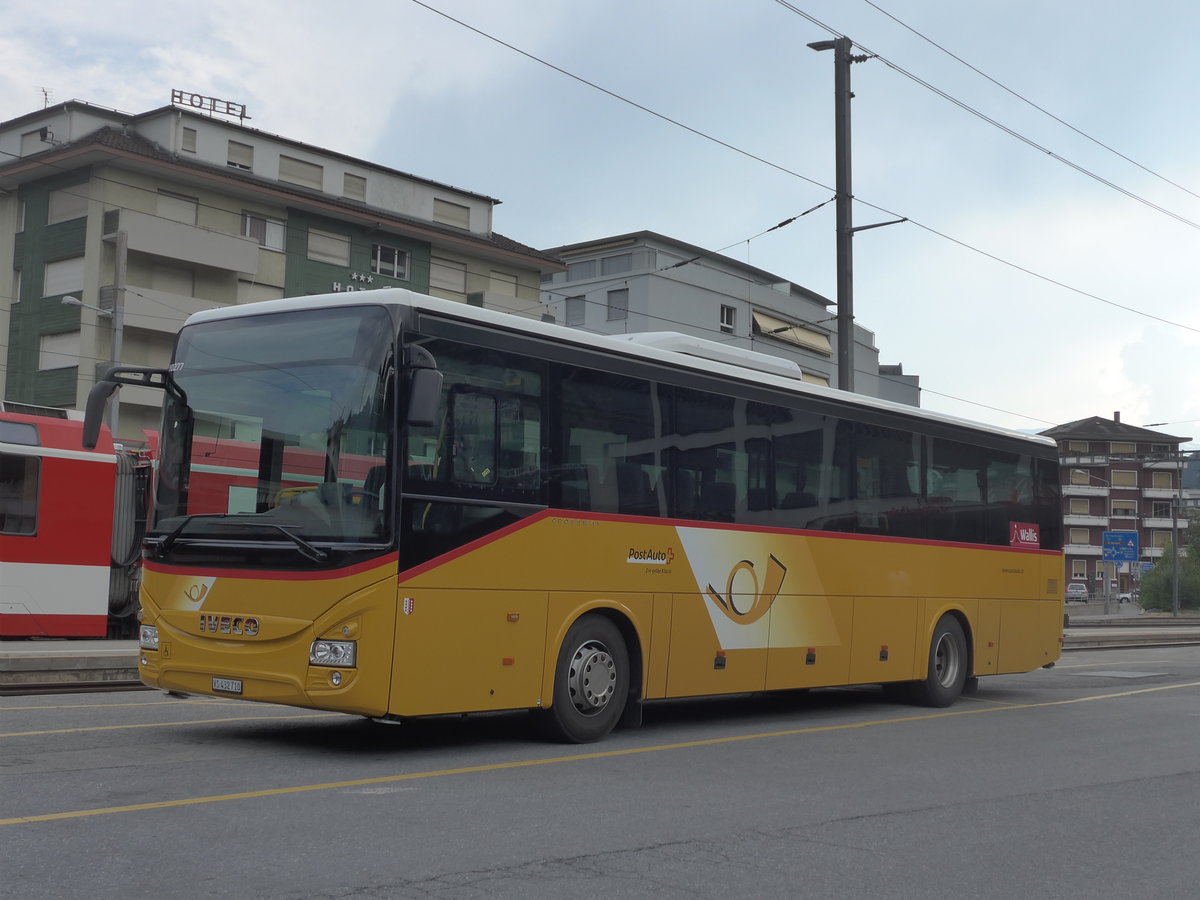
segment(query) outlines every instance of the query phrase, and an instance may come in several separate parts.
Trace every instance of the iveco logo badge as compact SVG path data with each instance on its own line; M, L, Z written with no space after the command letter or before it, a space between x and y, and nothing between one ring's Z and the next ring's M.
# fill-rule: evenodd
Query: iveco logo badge
M201 614L199 618L199 631L203 633L257 636L259 632L259 620L253 617L231 616L224 616Z

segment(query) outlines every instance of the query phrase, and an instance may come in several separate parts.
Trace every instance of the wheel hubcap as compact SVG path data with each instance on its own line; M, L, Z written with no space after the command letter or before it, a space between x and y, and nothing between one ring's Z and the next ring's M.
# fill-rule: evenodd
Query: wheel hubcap
M956 681L962 664L961 656L958 645L949 634L942 634L939 639L935 653L935 671L938 682L944 687L950 688Z
M587 715L597 714L606 707L615 693L617 677L616 663L606 647L600 641L587 641L576 650L571 661L568 683L571 700L576 709Z

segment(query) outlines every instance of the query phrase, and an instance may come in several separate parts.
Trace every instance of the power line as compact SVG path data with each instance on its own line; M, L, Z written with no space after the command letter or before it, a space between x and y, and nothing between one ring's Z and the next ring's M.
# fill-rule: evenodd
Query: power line
M863 1L891 20L944 53L1012 96L1038 111L1082 137L1151 175L1198 199L1200 195L1140 163L1068 122L994 78L884 9L872 0Z
M1200 230L1200 224L1155 203L1117 184L1049 149L1023 134L991 117L856 41L852 41L853 45L898 73L947 101L1021 142L1079 173L1121 194L1185 225ZM839 37L847 37L786 0L774 0L780 5L797 15Z

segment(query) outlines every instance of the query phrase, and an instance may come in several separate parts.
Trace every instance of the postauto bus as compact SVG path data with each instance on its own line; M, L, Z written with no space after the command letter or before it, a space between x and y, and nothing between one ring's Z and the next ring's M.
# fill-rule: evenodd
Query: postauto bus
M144 683L167 690L269 702L387 719L529 708L548 733L567 742L596 741L619 723L638 723L647 700L868 683L936 707L953 703L970 677L1030 671L1056 661L1061 649L1063 592L1056 447L1050 441L801 382L799 369L772 358L665 333L616 339L393 289L262 302L196 313L185 322L168 369L117 368L92 391L87 425L97 429L106 397L117 384L155 385L165 390L159 467L144 553L139 666Z

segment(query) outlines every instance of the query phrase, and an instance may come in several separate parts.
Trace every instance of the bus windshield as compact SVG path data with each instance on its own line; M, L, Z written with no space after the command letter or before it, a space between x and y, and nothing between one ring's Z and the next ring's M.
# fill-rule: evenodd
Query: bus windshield
M317 310L299 310L188 325L181 331L171 371L176 387L164 408L159 471L151 536L161 556L174 546L213 545L213 541L276 546L280 552L324 562L332 545L390 543L391 531L385 514L387 467L392 430L393 325L386 309L373 306L347 306Z

